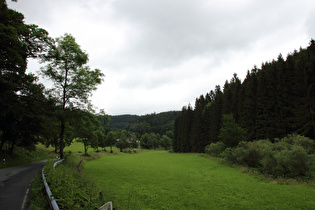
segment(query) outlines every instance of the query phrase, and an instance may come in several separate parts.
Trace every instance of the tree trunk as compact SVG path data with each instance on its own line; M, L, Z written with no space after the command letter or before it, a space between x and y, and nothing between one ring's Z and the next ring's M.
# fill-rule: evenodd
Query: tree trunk
M2 138L0 147L0 151L1 153L4 143L4 139L3 140Z
M54 141L55 153L58 154L58 138L55 138Z
M87 143L84 143L85 154L87 157L87 145L88 147ZM83 141L86 142L88 140Z
M13 151L15 144L15 139L16 138L12 139L12 144L11 144L9 153L12 154L13 152Z
M63 148L64 150L64 138L65 124L64 119L61 119L61 125L60 140L60 159L63 159L64 157Z

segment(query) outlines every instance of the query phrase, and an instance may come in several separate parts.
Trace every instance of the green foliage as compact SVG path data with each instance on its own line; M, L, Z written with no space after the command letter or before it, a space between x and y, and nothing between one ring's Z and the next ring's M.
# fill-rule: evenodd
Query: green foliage
M205 151L205 153L211 154L212 155L217 156L222 153L225 149L226 147L224 143L220 141L216 143L212 143L206 146Z
M106 136L105 144L104 147L106 146L110 146L111 152L112 154L113 150L112 152L112 147L115 145L117 137L116 138L116 133L113 131L109 131Z
M73 156L68 156L67 159L60 164L56 167L56 171L54 171L52 166L53 162L49 163L45 166L46 179L48 183L54 197L59 200L57 201L59 208L64 209L93 209L98 208L106 202L103 199L103 194L100 190L84 173L77 170L80 160Z
M296 134L291 134L281 139L281 141L292 145L301 146L307 153L308 154L314 154L315 152L315 144L314 140L311 139L304 136L303 136Z
M32 187L30 193L30 197L28 209L31 210L45 209L49 209L50 208L50 204L49 204L47 199L45 187L44 187L43 183L41 170L39 170L39 171L35 176L32 183Z
M142 135L140 141L141 148L146 149L157 149L159 144L159 140L157 135L154 133L149 133L151 134L145 133L147 134Z
M171 138L170 137L166 135L160 136L159 134L153 133L146 133L140 137L140 144L141 148L146 149L158 149L171 150L172 148L173 143Z
M39 144L31 151L22 147L16 147L12 154L1 153L0 156L1 160L0 164L0 168L4 168L13 166L20 165L33 162L56 158L56 155L52 149L48 149L43 146L42 144ZM2 160L5 159L5 162Z
M172 146L172 139L168 136L167 135L163 135L160 139L160 146L166 150L170 150Z
M228 147L234 147L240 142L246 140L246 130L242 128L238 125L234 119L232 114L228 114L230 115L223 115L223 121L222 126L220 130L219 139Z
M99 139L104 138L103 134L101 130L99 130L100 125L98 119L92 114L88 112L80 111L76 111L80 113L76 115L78 119L76 119L73 126L75 130L74 135L74 137L76 137L78 142L82 142L84 143L84 147L85 155L87 155L88 146L92 146L93 148L97 148L99 144Z
M2 0L0 4L0 17L1 21L0 28L0 51L1 53L0 68L0 153L6 143L9 147L8 152L11 153L16 145L32 149L38 140L42 125L42 116L44 112L45 102L45 98L43 94L43 85L37 83L37 78L35 75L26 73L27 63L27 59L41 57L45 52L50 44L50 39L47 32L35 25L28 25L24 23L24 15L8 8L6 2Z
M234 163L247 166L253 168L258 168L262 173L269 174L275 177L290 177L288 178L306 177L311 178L313 171L314 158L312 154L313 150L308 149L313 147L314 143L313 140L294 134L277 141L274 144L267 140L262 140L251 142L242 142L235 148L228 148L219 155L225 159L225 160ZM308 146L304 148L299 144L303 143Z

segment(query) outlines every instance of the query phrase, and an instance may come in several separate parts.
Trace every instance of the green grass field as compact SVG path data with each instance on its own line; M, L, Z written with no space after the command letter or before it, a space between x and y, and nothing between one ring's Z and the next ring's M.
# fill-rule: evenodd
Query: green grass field
M144 151L134 154L120 154L105 156L95 160L86 162L84 168L85 172L99 185L107 199L113 202L115 209L315 209L315 187L300 185L282 185L269 183L242 172L237 168L226 166L208 158L203 157L197 154L183 154L169 153L165 151Z

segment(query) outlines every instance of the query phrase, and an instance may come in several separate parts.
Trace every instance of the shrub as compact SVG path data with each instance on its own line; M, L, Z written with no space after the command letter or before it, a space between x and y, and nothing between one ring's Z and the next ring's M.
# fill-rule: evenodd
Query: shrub
M261 172L272 175L275 177L290 177L295 178L301 176L310 176L312 171L312 162L314 158L313 141L302 136L296 135L290 135L273 143L268 140L262 140L251 142L240 142L236 148L228 148L219 155L226 161L254 168L258 168ZM207 147L207 151L212 151L217 152L216 147L217 149L218 145L212 144Z
M270 150L268 151L266 151L264 156L263 157L260 162L262 165L263 172L267 174L274 175L275 175L275 170L277 166L277 161L275 157L274 151Z
M268 140L258 140L260 141L250 142L240 142L238 146L239 147L236 147L234 151L235 159L237 163L242 165L246 165L250 167L256 167L260 168L262 165L261 161L266 154L270 152L272 147L272 143Z
M225 161L235 163L236 161L235 162L234 148L226 148L219 156L225 160Z
M291 150L288 153L289 162L288 163L288 167L290 175L291 176L295 177L298 176L305 176L309 175L310 163L307 153L303 147L299 146L293 146Z
M292 145L301 146L307 153L308 154L314 154L315 152L315 145L314 140L310 139L311 138L306 137L296 134L291 134L281 140L288 143L290 143Z
M232 155L233 153L235 163L239 164L240 165L246 165L246 160L249 154L249 151L243 147L241 146L239 147L237 147L234 149Z
M219 141L219 142L216 143L212 143L206 146L205 151L205 153L211 154L212 155L217 156L221 153L223 152L226 147L224 143Z

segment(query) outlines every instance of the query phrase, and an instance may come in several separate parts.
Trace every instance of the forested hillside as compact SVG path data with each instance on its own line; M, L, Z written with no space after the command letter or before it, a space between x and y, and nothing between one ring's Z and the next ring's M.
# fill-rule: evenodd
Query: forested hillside
M247 75L243 82L234 74L231 80L224 83L223 91L219 85L213 90L206 94L196 98L195 107L188 106L183 108L180 116L176 119L174 129L174 137L173 148L175 152L204 152L206 145L213 143L218 142L223 132L230 128L229 136L235 133L243 136L242 140L248 141L262 139L270 139L281 138L292 133L296 133L314 139L315 137L315 114L314 110L315 104L315 41L311 40L309 46L305 49L296 50L284 59L280 53L277 59L270 62L263 63L261 68L254 67ZM236 146L239 140L235 142L224 142L232 146ZM223 118L225 122L223 125Z
M168 131L173 131L175 119L180 115L180 111L170 111L168 112L164 112L156 114L157 113L149 114L145 115L138 118L137 120L130 122L126 128L128 130L139 134L140 136L146 133L156 133L162 135L163 135Z
M124 115L110 116L110 118L109 125L110 129L125 129L129 131L137 133L140 136L146 133L157 133L161 135L163 135L168 131L173 131L175 119L180 115L180 111L170 111L168 112L164 112L156 114L156 113L144 115L143 116L135 115Z
M112 129L122 129L126 127L130 122L137 120L140 116L136 115L131 115L125 114L127 115L113 115L109 116L110 118L109 123L109 127Z

